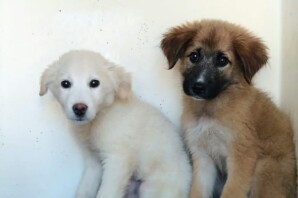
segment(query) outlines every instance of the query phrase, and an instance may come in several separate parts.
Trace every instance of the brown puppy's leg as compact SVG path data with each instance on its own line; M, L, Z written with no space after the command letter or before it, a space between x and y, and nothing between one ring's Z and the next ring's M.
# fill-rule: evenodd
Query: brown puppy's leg
M202 197L202 193L200 189L200 183L198 175L199 167L199 165L198 160L193 157L192 158L193 165L192 170L193 177L192 179L192 183L191 187L190 198L200 198Z
M214 163L210 156L205 153L201 152L200 153L196 153L196 156L192 156L193 164L193 177L191 189L190 198L208 198L212 197L213 190L217 172L216 173L216 168Z
M241 146L238 146L234 147L231 154L228 158L227 160L228 170L228 176L226 184L225 184L221 198L247 198L253 176L255 169L257 159L257 155L253 152L247 152L248 149L244 149L247 151L245 152L240 148L238 147L243 147L243 145L239 144L237 144Z
M287 156L279 159L275 159L267 157L260 160L258 162L256 170L255 177L252 187L251 197L254 198L296 198L296 187L295 183L296 175L296 167L294 155L293 153L289 153Z

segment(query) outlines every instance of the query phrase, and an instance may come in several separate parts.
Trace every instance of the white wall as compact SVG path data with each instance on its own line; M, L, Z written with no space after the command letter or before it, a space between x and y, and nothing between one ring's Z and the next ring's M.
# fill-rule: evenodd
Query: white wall
M178 94L180 86L175 71L167 70L166 61L159 48L159 43L163 33L170 27L191 20L205 18L219 18L242 24L264 39L270 49L270 64L260 72L255 79L256 85L269 93L278 104L280 103L281 53L281 0L249 0L234 1L224 0L187 0L183 1L163 0L153 0L149 1L141 0L49 0L45 1L35 0L0 0L0 105L1 109L0 120L0 197L33 197L73 197L83 168L82 158L67 126L67 121L51 95L40 98L38 94L40 73L61 54L71 49L89 49L100 52L105 56L115 62L124 66L132 73L135 93L140 97L156 106L178 126L181 109L181 99Z

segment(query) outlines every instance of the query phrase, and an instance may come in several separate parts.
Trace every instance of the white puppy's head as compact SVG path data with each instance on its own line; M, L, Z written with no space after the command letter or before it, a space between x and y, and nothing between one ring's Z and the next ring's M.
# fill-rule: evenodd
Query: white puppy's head
M47 93L48 88L57 99L61 105L67 117L71 120L81 123L85 123L94 119L98 112L99 112L104 108L112 104L115 98L124 99L128 99L131 94L131 87L130 76L121 68L109 62L100 55L100 54L89 51L71 51L63 55L43 72L40 84L40 97Z

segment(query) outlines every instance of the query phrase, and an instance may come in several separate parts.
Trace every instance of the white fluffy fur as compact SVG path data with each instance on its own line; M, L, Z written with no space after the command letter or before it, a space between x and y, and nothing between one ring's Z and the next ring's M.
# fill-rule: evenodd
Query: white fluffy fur
M72 51L62 56L58 61L48 67L43 74L41 80L40 95L44 95L49 88L61 105L68 118L73 121L73 130L86 149L86 169L77 192L77 197L120 198L124 197L126 189L132 176L143 181L139 190L139 198L184 198L188 197L191 180L191 170L186 153L183 148L183 144L179 135L173 126L161 113L151 106L137 99L131 92L129 75L121 68L107 61L99 54L87 51ZM77 103L82 103L88 106L88 110L83 118L79 120L73 112L71 107ZM69 89L62 88L60 84L62 80L68 80L73 84ZM89 82L94 79L101 81L99 87L89 88Z

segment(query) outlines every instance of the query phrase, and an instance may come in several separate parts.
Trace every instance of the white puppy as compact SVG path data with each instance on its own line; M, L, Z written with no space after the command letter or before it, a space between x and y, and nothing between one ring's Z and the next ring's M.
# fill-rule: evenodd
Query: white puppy
M75 133L86 149L86 169L77 192L77 197L86 198L90 197L105 198L120 198L124 197L131 178L141 182L138 193L140 198L184 198L188 197L191 180L191 170L187 155L183 148L183 143L178 133L170 122L157 110L151 106L137 99L131 92L130 76L121 68L107 61L99 54L88 51L72 51L63 55L45 70L41 78L40 95L44 95L49 89L61 105L67 117L73 121L72 125Z

